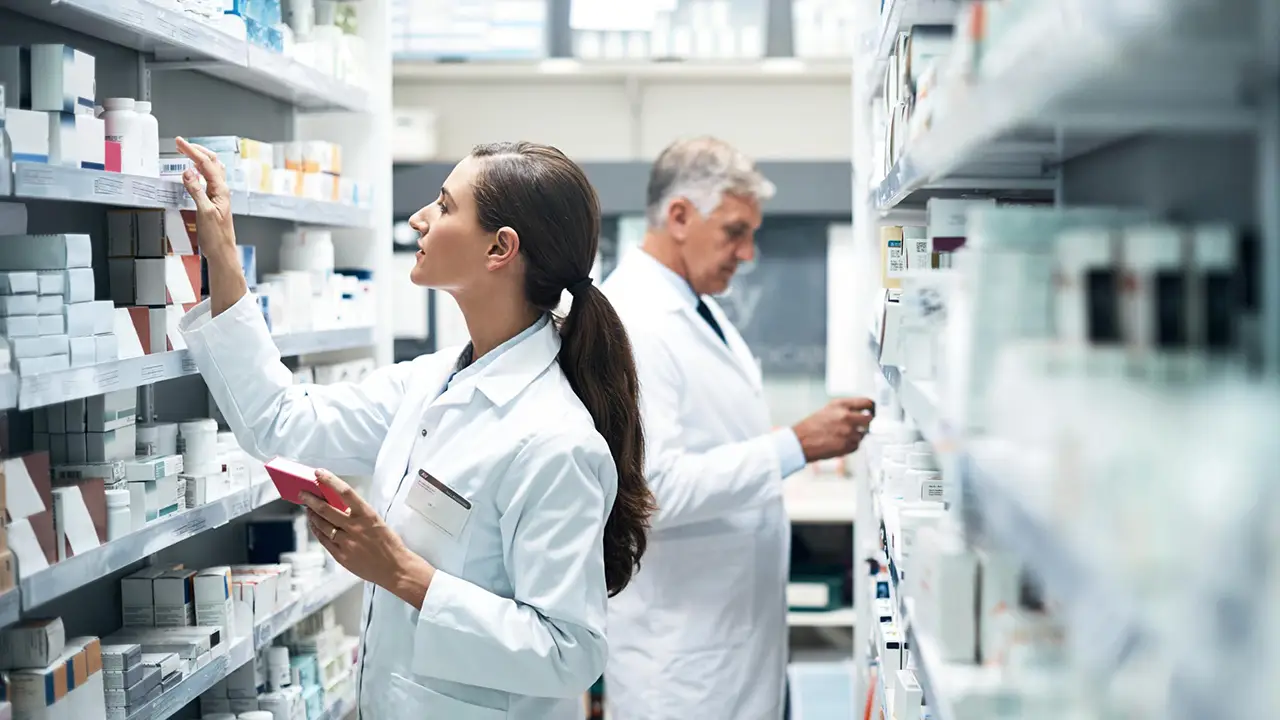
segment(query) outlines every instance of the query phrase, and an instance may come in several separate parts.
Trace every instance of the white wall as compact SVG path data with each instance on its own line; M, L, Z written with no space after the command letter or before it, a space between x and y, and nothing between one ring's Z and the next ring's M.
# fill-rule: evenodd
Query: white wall
M440 159L455 159L465 155L475 143L526 138L555 145L579 161L650 159L672 140L698 134L713 134L727 140L758 159L817 160L845 160L850 158L851 95L848 77L768 76L757 82L740 79L706 81L645 79L632 83L611 78L572 80L532 76L522 80L475 81L450 79L397 79L394 89L395 107L428 107L436 111Z

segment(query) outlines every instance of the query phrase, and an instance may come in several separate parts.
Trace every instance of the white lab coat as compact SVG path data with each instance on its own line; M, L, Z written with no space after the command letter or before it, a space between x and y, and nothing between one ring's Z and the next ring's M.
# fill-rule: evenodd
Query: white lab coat
M727 346L661 273L656 261L639 250L624 260L602 286L625 323L636 354L646 435L646 473L659 507L639 573L609 607L610 653L604 686L611 720L775 720L782 716L787 645L785 589L791 528L783 504L780 458L771 429L759 368L744 341L712 299L706 302L727 336Z
M609 449L557 364L560 336L549 321L474 373L460 372L442 394L460 351L445 351L383 368L358 384L293 385L251 295L212 320L206 301L182 320L184 334L211 392L243 447L258 458L285 456L341 474L373 476L369 502L413 550L438 569L419 612L384 589L365 584L358 707L364 720L579 720L582 694L601 674L605 660L606 589L602 554L603 528L616 494L617 474ZM459 537L454 540L406 504L406 497L421 468L471 502L472 511Z

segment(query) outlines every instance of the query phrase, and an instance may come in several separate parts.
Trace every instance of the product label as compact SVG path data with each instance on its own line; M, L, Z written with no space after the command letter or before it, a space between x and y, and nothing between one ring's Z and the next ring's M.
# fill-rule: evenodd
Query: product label
M155 617L153 605L138 606L125 606L122 610L122 620L125 627L155 627Z
M890 240L886 242L888 250L886 264L886 274L891 277L898 277L905 273L907 268L907 262L904 248L904 244L902 240Z
M162 605L154 607L156 627L185 627L195 625L195 616L192 604L188 604L169 606Z

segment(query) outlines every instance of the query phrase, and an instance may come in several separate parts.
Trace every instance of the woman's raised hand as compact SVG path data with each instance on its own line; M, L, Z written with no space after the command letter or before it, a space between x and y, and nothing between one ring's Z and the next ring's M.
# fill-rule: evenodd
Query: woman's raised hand
M196 204L197 212L197 234L201 253L207 256L216 256L224 253L234 257L235 235L231 205L231 194L225 178L225 171L215 153L205 147L187 142L183 137L176 140L177 149L193 161L195 168L186 170L182 177L184 185Z

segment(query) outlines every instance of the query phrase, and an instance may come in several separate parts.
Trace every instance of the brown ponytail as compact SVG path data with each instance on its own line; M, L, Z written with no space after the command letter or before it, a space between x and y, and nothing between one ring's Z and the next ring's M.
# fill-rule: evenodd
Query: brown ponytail
M656 504L644 477L644 440L639 408L639 384L629 338L610 301L587 280L597 250L600 227L599 202L595 192L580 167L554 147L524 142L481 145L471 155L484 161L474 188L479 223L491 233L505 226L516 230L525 262L526 295L533 305L548 312L557 307L564 290L573 288L573 306L560 325L561 345L558 361L569 383L590 413L597 429L609 446L618 474L617 495L604 532L605 574L609 595L616 595L629 583L646 548L646 533Z

